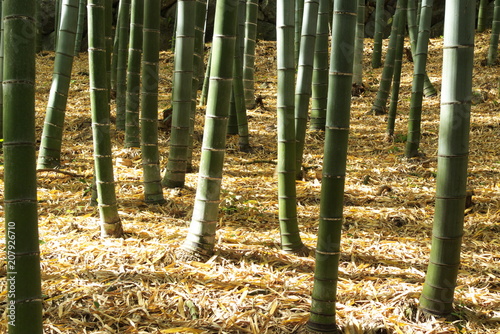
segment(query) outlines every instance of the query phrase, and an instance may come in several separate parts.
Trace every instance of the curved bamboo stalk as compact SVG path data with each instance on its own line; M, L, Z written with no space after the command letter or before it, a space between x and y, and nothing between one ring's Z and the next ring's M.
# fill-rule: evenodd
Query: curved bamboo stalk
M220 196L226 139L230 95L232 84L236 29L238 0L218 0L216 5L214 35L212 45L212 56L210 76L210 81L206 114L198 183L192 218L187 236L181 248L182 256L205 260L212 254L215 243L215 236Z
M7 302L4 308L6 314L8 334L42 333L42 300L38 227L35 136L35 52L36 6L34 1L4 0L3 5L4 29L4 44L9 47L4 48L3 91L4 107L4 140L3 145L4 167L4 203L6 264L7 276Z
M461 241L463 233L464 211L465 207L469 145L470 118L472 87L472 75L474 55L474 35L476 0L447 0L446 4L444 37L443 70L438 152L438 168L436 184L436 200L430 260L420 301L420 307L426 312L439 315L449 315L453 310L454 293L460 264Z
M75 42L78 18L78 0L63 0L61 7L61 17L60 28L58 36L59 40L57 44L52 82L41 139L37 168L54 168L60 166L61 153L65 115L66 111L67 99L70 85L74 54Z
M353 69L353 56L346 57L345 50L353 50L355 37L357 5L357 1L345 0L335 0L334 5L334 10L332 26L332 41L330 71L330 80L325 138L323 175L322 179L318 238L316 250L316 263L310 315L307 327L315 332L326 333L336 333L336 326L335 307L338 276L338 265L340 254L341 233L343 218L343 204L350 119L351 93Z

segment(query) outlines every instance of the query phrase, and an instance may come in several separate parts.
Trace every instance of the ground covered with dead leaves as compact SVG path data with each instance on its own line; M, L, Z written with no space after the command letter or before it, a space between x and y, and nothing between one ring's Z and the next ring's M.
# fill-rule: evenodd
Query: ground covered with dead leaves
M301 333L308 318L313 277L314 258L284 254L279 248L276 166L276 86L274 42L259 42L255 91L262 99L262 105L248 112L253 153L239 153L237 139L231 136L228 141L216 251L208 263L184 262L176 259L175 252L185 237L191 216L197 181L197 174L189 174L185 189L165 189L166 205L147 205L143 203L140 156L137 151L123 148L123 134L114 133L115 173L120 214L127 234L123 239L100 239L97 209L89 205L92 176L92 159L87 57L84 53L76 61L69 102L63 154L63 170L73 173L39 172L38 190L45 333ZM439 109L439 96L424 100L422 158L408 160L403 157L413 66L405 59L395 141L384 141L386 118L369 114L377 89L381 71L370 69L371 41L367 39L364 80L367 90L352 101L352 125L347 170L344 225L338 290L337 321L343 333L500 333L500 188L499 124L500 98L497 92L499 67L488 68L481 65L487 53L488 34L478 35L474 75L475 103L472 110L469 187L474 191L473 204L466 212L462 262L456 292L456 321L420 316L417 307L430 250L430 237L433 218ZM304 243L314 249L318 224L323 138L322 133L308 132L304 162L306 175L297 185L299 219ZM40 136L51 80L53 52L38 55L37 130ZM170 106L172 53L161 54L160 110ZM430 48L429 78L440 89L442 39L432 39ZM160 141L163 168L168 158L168 132L162 131ZM0 274L3 287L0 297L0 309L6 307L5 266L3 262ZM196 132L201 138L204 109L200 107ZM200 143L197 139L194 166L198 165ZM0 332L6 330L2 321Z

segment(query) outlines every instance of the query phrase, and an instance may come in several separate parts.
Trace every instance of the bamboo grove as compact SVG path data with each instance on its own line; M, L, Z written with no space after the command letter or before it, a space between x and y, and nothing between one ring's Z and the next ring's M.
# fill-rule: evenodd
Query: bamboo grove
M186 174L193 172L193 140L197 106L205 103L203 136L194 207L185 239L177 254L181 260L203 262L211 258L217 248L217 234L228 135L238 135L240 152L251 156L254 138L250 137L247 110L256 106L254 70L259 2L254 0L217 0L215 7L213 36L206 36L207 0L178 0L176 5L171 120L168 161L161 167L158 139L160 20L162 0L120 0L114 23L112 0L56 0L54 70L37 161L36 151L34 98L39 15L38 1L2 0L2 31L0 49L2 89L1 103L4 168L4 213L7 262L8 333L42 333L42 300L36 188L36 171L61 169L65 115L74 59L80 52L84 30L88 32L89 88L94 159L93 200L98 209L102 237L124 237L115 182L111 136L115 127L124 147L142 157L144 203L160 206L166 204L165 189L185 187ZM277 103L274 109L276 125L278 227L282 252L299 256L315 256L314 283L311 295L310 317L304 328L313 333L335 333L339 331L336 318L336 305L344 216L345 181L348 176L348 153L352 92L369 88L363 80L363 70L365 0L277 0L276 5L276 49ZM441 101L435 210L430 257L420 300L420 309L427 314L448 317L454 313L454 296L460 259L467 185L475 19L478 12L477 30L486 30L485 1L459 0L446 0L442 77L439 89ZM399 0L390 23L384 16L384 1L377 0L371 67L384 67L370 116L387 115L386 141L394 141L405 38L410 42L414 63L405 157L410 161L421 157L422 99L438 94L426 71L433 0ZM319 218L316 248L308 249L301 239L297 200L297 185L304 172L303 162L308 131L324 135ZM495 0L487 66L498 66L498 43L500 28L500 0ZM391 26L387 49L383 49L383 31L389 22Z

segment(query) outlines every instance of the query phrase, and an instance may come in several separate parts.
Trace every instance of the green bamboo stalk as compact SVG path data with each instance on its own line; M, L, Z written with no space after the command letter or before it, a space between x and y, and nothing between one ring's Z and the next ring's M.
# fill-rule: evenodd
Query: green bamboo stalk
M207 15L208 5L206 0L197 0L196 4L194 49L193 66L192 97L192 104L190 116L189 141L187 156L186 172L193 172L193 166L192 161L193 159L194 133L196 110L197 105L198 91L200 87L200 81L204 76L204 58L205 36L205 28Z
M238 9L238 14L237 35L237 51L240 58L243 59L244 51L244 38L245 32L246 10L246 0L239 0Z
M127 73L126 111L125 120L125 147L140 147L139 107L140 106L141 74L142 42L143 44L143 24L144 0L132 0L131 7L131 18L128 56Z
M319 5L316 36L312 83L311 113L310 114L310 130L324 130L325 127L328 89L328 64L329 42L330 0L320 0Z
M4 111L3 102L3 74L4 54L4 27L3 12L3 8L2 10L4 0L0 0L0 138L3 139L3 115ZM0 148L3 143L0 139Z
M316 39L316 34L319 0L304 0L304 11L300 47L300 52L298 62L298 68L297 79L295 89L295 104L294 108L295 122L296 154L296 163L295 170L297 179L302 179L302 164L305 141L310 100L312 93L312 80L314 60L314 51Z
M488 51L487 64L489 66L494 66L497 62L498 49L500 30L500 0L495 0L492 27L490 38L490 42Z
M204 79L201 93L199 105L201 106L206 105L208 96L208 91L210 82L210 78L211 64L212 54L211 49L210 49L208 57L207 66L206 66Z
M196 89L194 98L197 99L197 94L196 94L200 87L200 83L203 79L205 74L204 69L204 57L205 35L205 28L207 12L207 0L197 0L196 3L195 38L195 42L194 61L193 68L195 72L193 86ZM195 82L198 86L194 86ZM196 107L196 103L194 107Z
M110 88L112 93L116 94L117 85L117 81L118 53L119 35L118 28L119 24L120 14L118 14L118 19L116 24L117 25L112 27L112 31L114 32L113 44L112 45L111 59L110 78L110 84L111 84Z
M105 28L105 16L106 0L88 0L88 7L89 59L90 79L90 93L92 116L92 124L96 189L101 225L101 237L121 237L123 233L122 225L118 213L116 199L110 136L110 117L107 76L102 73L106 73L107 55Z
M227 134L230 135L237 135L238 133L238 119L237 119L235 102L234 93L234 89L232 89L230 100L230 110L228 122L228 127Z
M255 98L254 78L255 70L255 52L257 28L258 0L246 0L246 13L244 46L243 69L243 79L245 102L246 109L252 109L256 107Z
M478 32L482 32L486 29L487 23L487 15L486 15L489 2L489 0L480 0L478 15L477 22L477 27L476 31Z
M420 21L417 21L417 17L416 13L419 13L418 17L421 21L422 13L422 5L419 0L419 7L416 7L416 0L409 0L407 13L408 27L410 39L411 52L414 60L417 56L417 41L423 27L419 27ZM429 97L436 96L437 92L435 88L431 82L426 72L425 71L424 77L424 81L423 92L424 96ZM426 15L432 16L432 10L430 13L427 9ZM427 44L428 42L428 36L427 38Z
M424 79L426 75L425 71L428 51L428 44L431 24L433 0L423 0L421 5L420 26L414 61L415 65L412 86L412 92L408 125L407 144L406 142L405 156L409 158L418 156L421 136L421 127L422 105L424 90Z
M295 57L294 58L294 64L298 64L300 49L301 38L302 26L304 11L305 0L294 0L295 2L295 19L294 24L295 34L294 41L295 45L294 52Z
M216 4L214 33L212 45L212 58L210 76L210 81L207 105L198 183L192 218L187 236L181 248L181 253L187 258L205 260L212 255L215 244L215 235L218 218L218 211L223 169L230 95L232 85L238 3L238 0L218 0Z
M57 49L57 45L60 26L61 12L61 6L62 0L55 0L55 8L54 27L54 49Z
M42 28L42 18L41 1L36 1L36 49L36 53L37 53L41 52L43 48L41 28ZM1 3L0 1L0 5L1 7Z
M294 23L293 10L294 6L293 1L281 0L277 2L277 16L276 20L277 38L277 68L278 72L277 95L278 149L278 163L277 167L278 179L278 198L281 245L283 251L300 254L306 253L306 249L301 240L298 225L297 213L295 175L296 153L294 107L295 68L294 53Z
M73 63L78 16L78 0L63 0L61 7L61 15L60 30L58 36L59 40L57 44L52 82L41 139L40 149L38 159L37 168L41 169L46 168L55 168L60 166L61 153L65 115L68 95L70 86Z
M148 203L165 203L161 183L161 174L159 164L158 133L158 87L159 65L159 50L160 18L161 0L146 0L144 4L143 52L142 65L141 117L141 145L145 202Z
M385 9L385 0L376 0L375 19L374 43L373 47L372 60L372 68L379 68L382 64L381 60L382 58L382 51L383 33L386 26L386 22L384 17Z
M422 0L416 0L416 22L420 22L421 8L421 6Z
M470 122L472 87L472 76L474 57L474 35L476 0L447 0L445 14L442 88L438 151L438 168L436 184L436 199L430 260L420 301L420 307L426 312L439 315L449 315L453 310L454 293L460 264L461 241L463 233L463 228L466 193Z
M365 27L364 21L365 17L365 0L357 0L358 2L357 16L356 35L355 45L354 45L353 84L358 87L363 87L363 67L362 63L363 59L363 55Z
M174 86L172 96L172 104L173 112L170 142L169 155L165 174L162 181L163 186L170 188L184 187L190 138L191 118L193 103L194 52L195 48L195 23L197 0L178 0L177 5L176 50L174 57L174 67L173 78Z
M4 140L3 146L4 164L4 204L7 286L5 312L9 334L42 333L42 300L37 205L37 195L35 143L35 53L36 5L34 1L4 0L3 4L4 40L3 92L4 108L3 122Z
M406 19L407 4L409 0L399 0L398 3L401 7L402 13L398 18L398 20L392 23L396 25L397 37L397 43L395 53L393 81L390 105L388 115L388 120L386 130L386 139L392 139L394 134L395 120L397 112L397 107L399 100L400 81L402 68L402 59L404 46Z
M104 20L105 28L106 57L106 73L107 79L108 85L107 83L108 91L108 100L114 93L114 86L112 80L112 68L113 42L113 0L105 0L105 16Z
M310 316L307 326L311 330L322 333L337 333L335 312L336 292L338 277L338 267L343 217L343 204L349 129L353 64L353 57L345 55L345 50L353 50L355 37L356 24L357 2L349 0L335 0L334 5L334 10L332 26L332 43L329 81L330 80L324 150L324 161L320 205L320 214L318 236L316 251L316 263Z
M125 131L126 115L126 101L127 85L126 80L127 76L128 50L128 42L130 34L130 0L120 0L118 15L118 25L116 30L117 52L114 56L116 60L116 83L115 81L116 89L116 128L121 131Z
M81 45L82 43L83 34L85 23L85 19L87 0L79 0L79 4L78 19L76 36L74 56L79 56L80 51L82 47Z
M243 111L240 109L245 107L242 105L240 100L242 92L240 90L242 83L242 68L240 56L240 44L242 33L242 23L244 24L245 16L242 17L242 7L245 8L246 7L242 0L239 0L238 11L238 20L236 42L235 56L233 74L233 85L230 100L230 112L228 122L228 135L238 135L239 131L238 116L237 115ZM246 110L242 112L247 113Z
M243 65L244 43L246 5L245 0L239 0L238 13L238 29L236 42L235 59L233 64L234 68L233 71L233 90L232 99L234 99L234 107L237 124L237 132L239 136L239 149L243 152L249 152L251 148L249 141L248 119L247 118L244 93L243 78Z
M395 50L397 43L397 25L393 24L392 26L390 38L381 78L380 83L379 89L377 93L376 98L372 107L373 114L377 115L381 115L386 113L386 107L387 101L391 88L394 71ZM402 15L401 12L401 8L398 1L396 12L393 22L399 20L398 15Z

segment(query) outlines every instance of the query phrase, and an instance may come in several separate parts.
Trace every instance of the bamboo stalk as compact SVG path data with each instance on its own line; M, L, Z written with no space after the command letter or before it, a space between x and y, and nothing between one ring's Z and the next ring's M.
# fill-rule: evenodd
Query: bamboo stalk
M438 152L438 168L436 184L436 203L432 236L430 260L420 301L420 307L428 313L440 315L449 315L453 310L454 290L455 290L460 262L461 243L462 239L466 194L467 174L472 86L472 75L474 55L474 33L476 0L446 0L443 60L443 70Z
M336 294L338 278L338 267L343 217L343 204L350 119L351 93L353 69L353 57L345 57L345 50L353 50L355 37L357 8L357 2L348 0L336 0L334 4L334 11L332 25L332 41L329 83L328 107L325 134L324 161L321 190L320 213L318 236L316 251L316 263L310 315L307 328L320 333L337 333L335 312Z
M4 118L3 128L4 134L3 150L4 162L4 207L6 266L7 274L6 278L7 288L6 294L7 302L4 307L9 334L42 333L42 300L38 224L35 139L35 53L36 5L34 1L3 0L4 41L5 45L4 52L3 82Z

